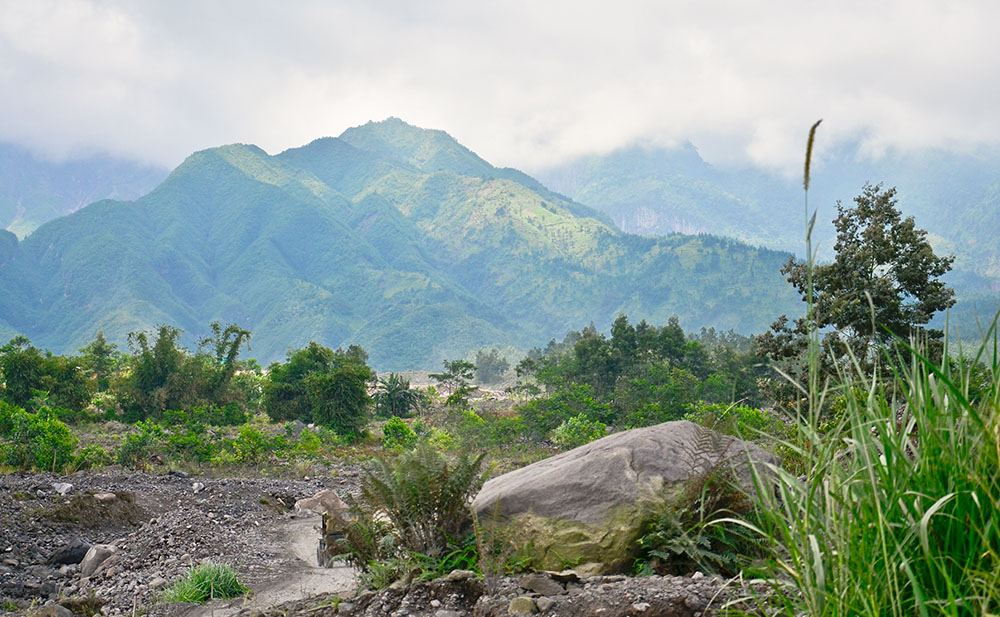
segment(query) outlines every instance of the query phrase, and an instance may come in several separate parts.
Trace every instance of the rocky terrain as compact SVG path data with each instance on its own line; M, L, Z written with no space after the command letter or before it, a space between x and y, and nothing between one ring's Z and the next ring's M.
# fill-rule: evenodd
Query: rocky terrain
M14 473L0 478L0 607L13 614L44 615L110 615L286 617L292 615L319 617L327 615L415 617L480 617L525 614L659 617L706 615L747 591L730 581L706 576L671 577L579 576L572 571L482 578L461 570L439 580L394 586L379 593L356 593L356 574L347 567L319 568L315 562L318 518L295 516L294 502L328 488L342 495L356 490L358 472L347 467L330 477L302 479L188 477L180 472L160 475L137 473L75 474L66 478L50 474ZM247 597L201 605L157 603L158 593L204 559L229 563L252 590ZM93 554L107 553L105 560L93 565ZM80 563L87 551L92 556Z
M183 576L189 567L206 560L228 563L257 594L242 603L249 605L283 601L311 591L331 591L314 580L316 569L336 580L341 592L352 586L353 577L314 566L318 518L295 519L293 503L327 487L343 494L352 490L355 477L349 469L338 475L306 480L188 477L184 474L151 475L142 473L57 475L16 473L0 477L0 599L9 611L30 612L54 600L77 598L80 615L100 604L103 615L130 614L153 605L158 591ZM91 545L107 545L109 556L94 568L80 561Z

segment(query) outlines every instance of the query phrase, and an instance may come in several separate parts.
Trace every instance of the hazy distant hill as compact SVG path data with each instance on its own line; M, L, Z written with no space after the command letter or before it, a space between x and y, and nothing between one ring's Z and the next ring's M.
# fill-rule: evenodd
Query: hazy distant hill
M786 178L755 169L720 169L703 161L694 147L689 145L673 150L634 147L590 157L538 173L539 178L551 188L608 214L622 229L635 233L667 234L672 232L720 234L781 250L802 252L804 245L804 220L801 178ZM1000 151L989 150L963 155L931 150L909 155L890 152L878 161L858 157L854 148L845 147L829 154L813 171L809 208L819 210L814 240L821 242L821 255L831 255L837 199L849 203L869 181L898 187L899 205L906 214L914 216L919 227L928 230L939 252L957 255L956 269L990 280L978 280L1000 292L1000 170Z
M97 155L56 163L38 158L27 150L12 144L0 143L0 229L6 229L23 237L45 222L67 214L100 199L134 199L147 193L166 177L168 170L153 166L146 166L104 155Z
M73 350L91 339L98 328L120 342L128 331L168 322L200 335L212 319L238 323L254 331L252 356L267 362L313 339L330 346L358 343L370 350L374 365L382 369L438 367L440 360L486 344L536 345L591 320L605 328L619 311L660 324L676 313L688 329L708 325L747 332L763 330L778 313L794 309L797 301L777 270L787 255L709 236L638 237L621 233L601 214L554 194L520 171L494 168L443 132L423 130L392 119L348 130L339 138L326 138L272 157L255 146L231 145L194 153L151 193L133 202L103 201L46 224L15 247L0 236L0 332L17 329L56 351Z
M537 174L548 186L576 200L602 210L623 230L640 234L711 233L733 237L749 243L802 254L804 250L804 212L801 178L786 178L756 169L721 169L704 162L692 145L670 150L635 147L621 149L603 156L590 156ZM845 147L830 153L814 169L810 189L810 210L818 211L813 245L818 246L820 259L832 258L837 199L849 204L867 181L898 187L899 206L905 214L914 216L918 226L928 231L937 253L956 255L955 269L946 278L956 289L959 302L952 311L952 325L958 325L960 334L968 340L977 334L976 317L988 322L1000 306L1000 151L988 150L963 155L938 151L905 154L890 152L877 161L857 156L856 148ZM944 315L937 316L936 327L944 327Z

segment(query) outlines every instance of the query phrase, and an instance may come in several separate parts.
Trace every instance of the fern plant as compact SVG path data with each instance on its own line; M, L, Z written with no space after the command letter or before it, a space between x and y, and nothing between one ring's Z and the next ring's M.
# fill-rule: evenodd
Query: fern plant
M684 449L691 475L676 493L667 496L666 505L644 527L644 532L637 541L640 555L635 564L638 573L683 574L698 571L734 576L766 553L766 548L760 537L739 521L755 521L757 517L751 500L741 486L734 470L735 457L728 454L735 439L698 425L694 444Z
M467 554L475 547L466 542L456 546L455 538L466 538L473 527L469 504L485 480L486 473L482 469L483 454L475 456L463 452L453 459L436 450L424 440L412 450L403 452L394 458L376 458L366 470L359 497L350 504L354 520L347 527L344 540L350 555L349 560L365 572L392 570L392 576L405 576L408 570L449 570L476 562ZM393 578L382 572L381 579Z

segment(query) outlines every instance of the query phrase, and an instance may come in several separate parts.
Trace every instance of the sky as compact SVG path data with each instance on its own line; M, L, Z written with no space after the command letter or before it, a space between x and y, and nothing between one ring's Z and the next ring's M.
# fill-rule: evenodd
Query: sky
M1000 144L1000 2L908 0L902 1L614 1L312 1L258 2L247 0L186 1L0 0L0 140L22 144L51 159L102 152L173 167L195 150L233 142L254 143L273 153L391 115L422 127L444 129L494 165L538 170L578 157L636 143L671 147L690 140L709 162L797 171L809 125L823 117L818 154L839 143L859 143L861 156L877 156L891 148L966 150Z

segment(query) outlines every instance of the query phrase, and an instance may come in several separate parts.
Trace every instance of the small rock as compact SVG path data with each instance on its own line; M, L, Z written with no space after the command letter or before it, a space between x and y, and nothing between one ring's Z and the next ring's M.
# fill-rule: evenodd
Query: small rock
M82 561L91 547L89 543L79 538L75 538L69 543L53 552L48 559L46 563L53 564L76 564Z
M551 598L546 596L542 596L536 600L536 604L540 612L544 612L548 611L551 607L555 605L556 601Z
M631 605L632 611L638 613L644 612L650 608L650 603L646 602L639 602Z
M354 608L354 604L350 602L341 602L337 607L337 614L350 614Z
M44 606L30 614L34 617L73 617L73 613L69 609L57 604L52 604L50 605Z
M538 606L533 598L526 596L518 596L511 600L510 604L508 606L508 614L513 616L518 615L530 615L538 612Z
M691 576L691 580L696 580L704 577L705 576L702 572L698 571L695 571Z
M539 573L532 573L524 576L520 579L519 584L521 588L538 593L544 596L551 595L558 595L566 593L565 588L559 583L553 580L547 575Z
M469 570L453 570L443 579L447 581L454 582L468 580L476 577L476 573Z
M169 470L167 475L178 477L184 479L190 478L190 474L180 470Z
M51 484L52 488L61 496L64 496L72 490L73 484L65 482L56 482Z
M445 609L441 609L434 612L434 617L463 617L463 613L457 611Z
M114 546L105 544L96 544L90 548L81 563L81 577L90 577L104 561L117 552L117 550Z
M561 583L580 583L580 578L577 571L570 569L559 571L546 571L542 572L554 580Z
M192 489L195 494L199 493L200 491L204 490L205 486L205 483L195 481L192 485Z
M433 608L438 608L442 605L440 601L436 599L432 599L430 602L430 606Z

